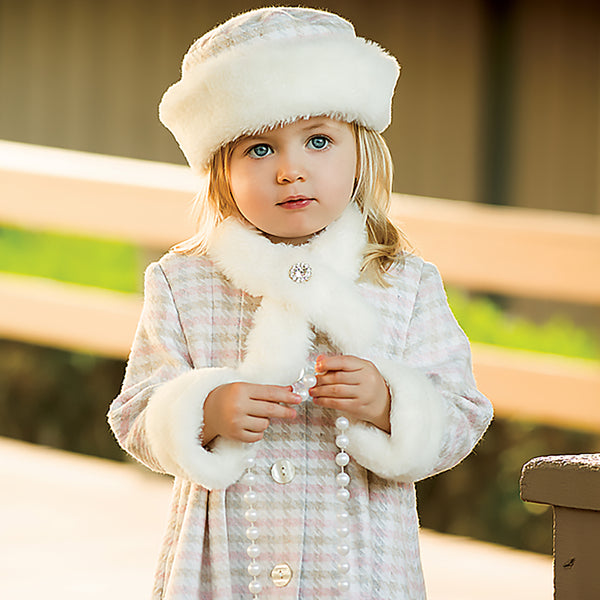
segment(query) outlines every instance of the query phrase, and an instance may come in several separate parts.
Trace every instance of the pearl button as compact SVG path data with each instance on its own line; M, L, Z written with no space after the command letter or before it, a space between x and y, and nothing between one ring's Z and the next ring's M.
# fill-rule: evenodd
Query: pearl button
M277 483L281 484L285 484L289 483L294 479L295 475L295 468L293 464L289 460L285 459L280 459L273 464L271 469L271 473L272 477Z
M293 573L291 567L286 563L282 563L275 566L272 570L270 576L273 583L276 587L284 587L289 584L292 578Z

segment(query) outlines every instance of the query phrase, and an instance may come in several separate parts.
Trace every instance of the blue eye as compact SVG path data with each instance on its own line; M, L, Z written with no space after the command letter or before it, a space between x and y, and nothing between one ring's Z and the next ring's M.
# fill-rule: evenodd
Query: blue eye
M269 145L265 144L258 144L248 149L247 154L253 158L262 158L272 153L272 149Z
M322 135L318 135L311 138L308 142L308 146L313 149L318 150L322 150L326 148L330 143L330 139Z

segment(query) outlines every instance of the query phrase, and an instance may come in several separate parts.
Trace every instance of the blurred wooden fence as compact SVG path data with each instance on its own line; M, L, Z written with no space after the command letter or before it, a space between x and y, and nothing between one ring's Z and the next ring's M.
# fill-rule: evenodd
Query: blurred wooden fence
M541 298L600 306L600 216L490 206L401 195L394 196L393 218L400 224L421 255L438 265L446 283L471 289L524 297ZM161 252L193 232L188 212L197 182L186 167L5 142L0 142L0 222L36 230L50 230L124 240ZM0 273L0 337L122 358L127 356L141 306L141 297L29 277ZM600 432L600 366L593 362L474 344L474 369L480 388L492 399L497 415Z

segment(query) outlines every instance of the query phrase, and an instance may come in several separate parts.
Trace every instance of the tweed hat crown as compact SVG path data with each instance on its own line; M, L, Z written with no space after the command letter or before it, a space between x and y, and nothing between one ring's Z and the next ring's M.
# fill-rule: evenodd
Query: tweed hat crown
M172 132L193 170L199 173L205 172L215 151L223 145L240 137L312 116L328 116L348 122L354 122L379 132L387 128L391 120L391 101L400 69L396 59L376 44L356 36L351 23L335 14L319 10L291 7L275 7L258 9L238 15L210 31L193 43L183 59L181 78L165 92L159 107L159 119Z

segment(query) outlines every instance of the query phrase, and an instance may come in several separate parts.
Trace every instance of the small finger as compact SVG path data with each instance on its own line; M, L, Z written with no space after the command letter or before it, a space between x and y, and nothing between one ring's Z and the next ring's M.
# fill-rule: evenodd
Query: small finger
M293 419L297 416L296 409L274 402L262 400L252 400L250 407L249 414L256 417L270 419Z
M360 374L358 371L340 371L332 370L321 375L317 375L317 385L320 386L338 384L353 385L357 385L361 383Z
M362 360L352 355L339 355L329 356L319 355L317 359L315 367L317 373L325 373L329 371L354 371L360 369L362 365Z
M309 392L313 398L329 397L341 399L353 399L357 397L358 391L358 386L354 385L340 384L336 384L322 385L318 384L318 385L310 389Z
M338 398L326 396L316 397L313 400L314 404L324 408L328 408L344 412L351 414L352 400L347 398Z
M251 399L261 401L269 402L278 404L281 403L295 405L301 403L302 399L299 395L292 392L291 386L286 386L264 385L257 384L250 386L249 393Z
M236 439L244 443L254 443L260 441L264 436L264 431L260 432L255 432L243 430Z

